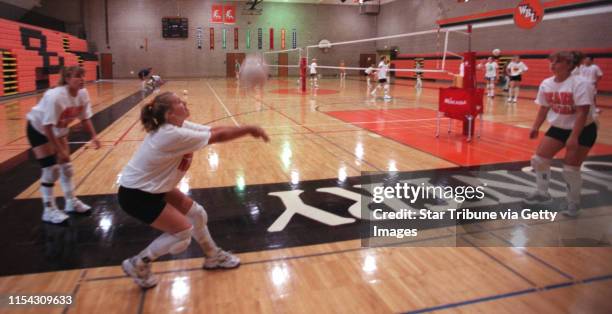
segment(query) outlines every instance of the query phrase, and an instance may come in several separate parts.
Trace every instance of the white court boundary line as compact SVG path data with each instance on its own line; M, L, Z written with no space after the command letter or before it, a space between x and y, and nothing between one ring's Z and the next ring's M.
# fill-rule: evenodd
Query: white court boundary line
M438 118L424 118L422 119L405 119L395 120L373 121L352 122L334 123L310 124L283 125L277 126L267 126L264 128L268 129L285 128L289 128L297 126L309 127L316 126L329 126L359 124L372 124L387 123L408 122L431 121L436 121ZM323 113L325 112L320 112Z
M226 113L228 117L230 117L236 126L240 126L240 125L228 109L224 103L220 98L216 92L209 83L207 79L206 83L209 88L213 93L218 102L221 104Z

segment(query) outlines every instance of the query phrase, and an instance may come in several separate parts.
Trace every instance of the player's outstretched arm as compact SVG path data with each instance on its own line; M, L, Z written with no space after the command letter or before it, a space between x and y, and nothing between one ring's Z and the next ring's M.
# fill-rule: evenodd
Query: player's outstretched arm
M211 130L211 136L208 142L210 144L229 141L246 135L250 135L256 138L261 138L266 142L270 141L269 140L268 136L263 129L257 126L249 126L233 127L222 126L218 127L213 127Z

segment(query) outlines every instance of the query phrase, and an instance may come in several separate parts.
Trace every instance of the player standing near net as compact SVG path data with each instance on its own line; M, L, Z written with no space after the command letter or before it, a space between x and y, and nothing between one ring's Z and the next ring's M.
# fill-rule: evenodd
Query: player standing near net
M84 87L84 70L77 65L62 69L59 86L46 91L40 101L27 115L27 137L35 157L42 168L40 192L42 197L44 208L42 218L44 222L56 224L64 222L68 217L65 212L74 212L83 213L88 211L90 207L78 199L74 194L74 187L72 179L74 173L70 158L70 151L67 138L70 124L76 119L80 119L83 126L90 134L93 145L97 149L101 146L96 137L96 132L90 120L92 115L91 104L88 92ZM54 184L59 179L66 200L65 211L58 210L53 191Z
M552 159L562 148L566 147L566 153L564 158L563 175L567 185L567 208L562 212L566 215L573 217L579 214L582 183L580 167L597 139L597 126L595 122L593 98L593 88L590 83L579 76L571 74L575 67L579 65L583 54L573 51L562 51L550 55L550 68L554 75L542 81L535 102L540 106L529 136L532 140L538 137L539 130L545 119L549 122L551 126L544 136L531 160L531 164L536 174L537 190L525 199L525 203L530 204L546 203L552 199L548 191L550 179L550 167Z
M507 66L506 70L509 77L509 88L508 97L507 101L511 103L516 103L518 98L520 87L520 83L522 80L522 74L528 70L528 67L521 60L520 62L520 57L517 55L512 58L512 60Z
M386 56L381 56L380 61L378 65L377 72L378 84L371 93L372 96L376 96L379 88L383 86L384 92L384 99L387 100L392 98L389 94L389 84L387 74L389 67L388 60Z
M577 74L581 76L586 80L592 84L594 89L594 98L593 102L596 107L596 112L600 112L600 110L597 106L596 102L597 88L598 82L602 79L603 73L599 66L593 63L593 58L589 56L585 57L582 65L576 69Z
M189 245L193 236L206 255L203 269L223 268L228 269L238 267L240 262L238 257L217 247L207 227L208 216L203 207L182 192L176 187L189 168L194 152L210 144L229 141L247 135L268 141L268 137L264 130L256 126L229 127L221 126L212 128L187 121L189 113L185 102L172 92L163 92L143 107L141 111L140 120L148 134L135 154L122 171L119 182L118 200L122 209L131 216L163 232L162 234L138 254L123 261L122 268L140 287L147 288L155 286L158 280L151 272L151 265L154 260L169 253L176 254L183 252Z
M316 58L314 58L313 57L312 62L309 67L310 79L310 85L314 87L314 88L318 88L317 69L317 67Z
M340 60L339 71L339 76L341 80L344 80L346 76L346 68L344 60Z
M368 88L370 87L371 83L371 78L372 76L375 72L375 66L376 65L372 64L364 71L364 75L365 73Z
M487 63L485 63L485 79L487 86L487 96L491 98L495 97L495 82L497 81L498 71L498 65L496 61L495 61L493 57L489 57L487 60Z

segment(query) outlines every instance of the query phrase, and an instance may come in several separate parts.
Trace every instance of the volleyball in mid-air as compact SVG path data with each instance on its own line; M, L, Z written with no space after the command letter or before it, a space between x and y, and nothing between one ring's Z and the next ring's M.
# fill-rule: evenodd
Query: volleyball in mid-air
M268 77L268 69L263 60L260 56L254 55L247 55L242 64L240 68L239 77L241 85L248 88L260 86L260 87L264 85Z
M496 48L497 49L494 49L492 50L492 54L495 56L499 56L501 52L501 50Z

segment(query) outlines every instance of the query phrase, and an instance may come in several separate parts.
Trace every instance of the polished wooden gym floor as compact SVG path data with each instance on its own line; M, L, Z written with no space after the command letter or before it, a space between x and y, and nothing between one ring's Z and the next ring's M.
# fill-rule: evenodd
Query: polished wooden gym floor
M428 82L417 92L408 80L395 82L391 101L369 96L366 83L354 76L343 81L333 78L320 80L320 88L301 95L294 78L269 80L262 93L241 90L233 79L172 79L160 91L174 91L188 100L192 121L212 125L261 124L272 138L268 144L249 138L208 147L196 153L193 164L179 187L208 209L211 232L221 247L239 253L243 266L232 271L202 271L202 256L194 242L186 253L156 262L153 269L162 279L157 287L144 292L122 273L119 263L143 248L159 233L123 214L115 200L118 175L145 135L138 121L140 105L156 95L140 93L138 80L115 80L88 84L102 147L95 151L79 136L72 138L76 193L95 208L91 214L72 216L64 227L42 224L37 166L27 154L28 146L25 136L25 115L42 94L0 101L0 121L3 171L1 212L3 219L0 246L3 250L0 290L4 303L8 295L66 294L75 296L72 306L11 306L0 303L0 313L390 313L395 312L484 313L612 313L612 202L604 196L611 190L612 146L612 97L604 95L597 99L602 110L597 144L589 158L594 174L584 187L596 196L583 198L585 207L579 219L558 218L554 223L539 221L516 223L489 220L469 228L445 226L420 230L418 242L409 240L391 247L365 248L359 238L359 214L351 209L360 202L357 185L365 183L362 171L398 171L426 177L443 174L445 169L510 170L525 167L537 143L526 136L535 116L534 90L523 89L518 105L507 104L502 92L486 105L482 137L467 144L458 122L447 132L448 121L443 119L441 137L434 137L439 84ZM553 247L540 240L560 231L574 231L574 247ZM601 247L581 247L595 228ZM308 217L285 210L299 205L316 214ZM457 247L448 246L449 238Z

